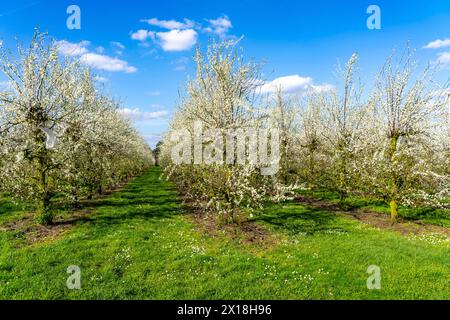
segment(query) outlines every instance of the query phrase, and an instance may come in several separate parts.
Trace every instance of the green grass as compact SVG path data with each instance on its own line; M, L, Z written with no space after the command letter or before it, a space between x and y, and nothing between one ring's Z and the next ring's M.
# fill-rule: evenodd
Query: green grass
M27 209L29 209L27 206L21 203L16 202L12 201L5 195L0 194L0 224L3 224L12 221L25 214Z
M29 246L14 232L0 232L0 299L414 299L450 299L450 248L448 243L438 243L424 239L409 239L399 234L372 229L357 222L326 212L291 203L271 206L255 220L264 225L280 240L276 245L243 244L224 235L210 237L198 229L186 215L171 184L159 179L161 171L156 168L145 175L132 181L125 189L92 203L93 214L79 220L76 225L58 239ZM82 290L70 290L66 288L67 268L70 264L80 266L82 274ZM367 267L375 264L381 268L382 290L368 290L366 286Z
M445 227L450 228L450 210L429 208L399 206L399 217L400 217L406 220L415 221L419 220L425 223L432 224ZM366 209L372 211L389 215L390 211L389 207L384 201L379 200L349 195L341 204L343 207L348 209L353 208ZM303 195L311 197L318 200L323 200L337 204L339 203L339 193L326 190L302 190L298 192Z

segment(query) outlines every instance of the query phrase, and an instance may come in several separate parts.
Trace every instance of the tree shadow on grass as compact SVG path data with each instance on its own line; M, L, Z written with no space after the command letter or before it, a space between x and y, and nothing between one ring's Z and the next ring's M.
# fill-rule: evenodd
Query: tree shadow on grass
M297 205L289 202L287 205L281 206L274 206L267 209L259 216L254 221L260 221L284 230L291 234L302 234L313 235L319 233L348 232L337 215L320 209L312 208L305 206Z
M299 190L298 192L299 198L307 202L309 201L319 203L319 202L331 204L335 205L341 209L344 210L350 211L358 209L369 206L386 207L386 202L379 199L361 196L359 197L350 195L340 202L340 197L338 192L336 191L324 189L316 189L314 190Z
M110 225L119 223L133 219L148 219L148 220L169 218L184 213L183 206L177 195L175 189L169 184L159 180L156 173L150 173L132 181L120 191L112 194L106 197L82 201L82 209L79 211L86 211L93 214L81 215L62 220L56 223L65 224L92 223L103 225Z
M434 224L443 226L450 225L450 210L431 208L400 208L400 215L404 220L409 221L421 221Z
M136 219L144 219L148 221L154 221L162 219L170 219L179 214L181 211L168 206L155 208L145 209L133 209L115 213L109 214L98 214L94 216L88 217L85 220L85 222L89 222L97 224L107 224L109 225L119 223Z
M96 199L81 201L81 207L75 210L70 208L70 204L61 202L55 208L57 213L54 224L50 226L42 226L37 224L32 215L28 215L24 219L20 219L4 225L3 230L20 233L20 243L32 244L51 239L55 239L74 226L83 225L88 225L93 228L104 231L97 233L102 237L113 225L130 224L134 220L134 225L138 224L143 220L156 223L162 219L170 219L185 212L184 207L178 197L177 193L169 183L159 180L160 170L151 170L150 172L129 182L126 186L118 191L109 193ZM3 207L7 205L0 202Z
M176 199L168 199L162 196L158 197L153 196L151 197L137 197L133 199L127 198L123 198L119 197L94 200L82 201L82 207L88 209L92 209L108 207L113 207L119 209L120 207L124 207L144 205L156 205L177 204L180 202Z
M2 198L2 196L0 193L0 215L2 214L6 214L10 215L30 209L28 208L30 207L20 203L15 203L9 199L7 198Z

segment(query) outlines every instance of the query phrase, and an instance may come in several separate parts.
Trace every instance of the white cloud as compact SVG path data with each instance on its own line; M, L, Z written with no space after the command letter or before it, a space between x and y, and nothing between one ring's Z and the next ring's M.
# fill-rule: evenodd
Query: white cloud
M152 104L150 107L154 109L164 109L165 107L163 105L159 104Z
M13 84L11 81L0 81L0 91L3 90L8 91L12 91L14 89Z
M93 68L106 71L113 72L118 72L133 73L137 71L136 67L129 66L128 62L121 60L120 59L94 53L86 53L80 57L80 61L85 64Z
M181 58L175 60L170 63L175 66L174 70L176 71L180 71L181 72L186 71L189 62L189 58L185 57L181 57Z
M81 63L85 64L95 69L107 71L112 72L118 72L133 73L138 70L134 67L129 65L128 62L122 60L98 53L93 53L89 51L87 47L90 45L90 41L84 41L77 43L71 43L65 40L56 42L57 49L60 54L68 56L78 56ZM101 47L97 47L96 50L98 52L102 52L105 50Z
M95 76L94 79L94 81L101 82L101 83L105 83L109 81L110 80L106 78L101 76Z
M195 45L197 41L197 32L192 29L181 30L176 29L166 32L160 32L156 33L159 43L164 51L183 51L191 49Z
M450 38L449 40L448 38L443 40L439 39L432 41L422 48L431 49L437 49L441 48L448 47L450 46Z
M116 41L112 41L111 43L110 41L111 47L112 45L115 49L115 53L118 55L122 55L124 50L127 48L121 43Z
M144 134L142 135L143 137L150 146L151 148L155 148L157 143L162 140L163 140L163 135L161 134L154 134L150 133L148 134Z
M445 65L449 65L450 63L450 52L443 52L438 54L437 63Z
M179 64L175 66L174 70L179 72L183 72L187 70L187 66L182 64Z
M175 20L160 20L156 18L151 18L153 19L144 19L140 21L145 22L151 25L170 30L179 29L190 29L194 27L196 23L188 19L184 19L184 22L179 22Z
M187 29L183 30L179 29L175 29L165 32L158 32L156 33L152 31L141 29L131 34L131 39L139 41L141 45L145 46L149 46L148 40L152 40L158 44L165 51L183 51L191 49L197 42L197 32L192 29Z
M159 31L159 32L143 29L131 33L131 39L139 41L141 46L149 46L150 44L149 39L165 51L183 51L191 49L197 42L198 35L197 31L201 31L216 35L222 38L226 38L229 31L233 26L230 19L225 14L215 19L205 19L207 25L203 26L199 23L185 18L182 22L175 20L161 20L157 18L146 19L140 20L152 26L153 26L168 30L170 31Z
M279 88L284 93L288 94L292 94L305 92L309 91L322 92L333 90L334 88L333 86L328 84L318 85L314 85L312 77L304 77L297 75L290 75L277 78L269 82L264 83L258 88L257 92L261 94L274 94Z
M131 34L131 39L141 41L143 42L147 40L148 39L154 39L155 37L155 32L150 31L142 29L139 30Z
M58 52L64 55L69 56L80 56L84 54L89 52L89 51L86 47L90 46L90 41L82 41L78 43L71 43L65 40L61 40L63 41L57 41L56 44Z
M204 29L207 32L212 33L221 37L227 34L230 28L232 28L232 24L230 20L227 16L222 16L216 19L206 19L207 22L209 22L209 26Z
M161 94L161 92L159 91L154 91L150 92L150 95L155 96L160 96Z
M319 93L328 92L332 91L336 89L335 86L328 84L324 83L326 84L318 85L311 85L310 88L313 91Z
M449 98L450 94L450 88L446 88L444 89L440 89L432 91L430 95L435 98L433 99L435 100L439 100L447 102ZM450 106L448 107L450 108ZM450 111L450 109L448 110Z
M117 48L121 50L124 50L125 48L125 46L121 43L116 41L112 41L111 44L112 45Z
M165 110L152 112L147 112L141 111L139 108L131 109L128 108L118 109L118 113L125 117L138 122L146 121L164 118L168 116L168 111Z
M271 81L264 84L260 87L260 91L262 94L267 93L274 93L280 88L283 92L288 93L292 93L300 90L305 89L312 84L312 78L308 77L302 77L298 75L291 75L277 78Z

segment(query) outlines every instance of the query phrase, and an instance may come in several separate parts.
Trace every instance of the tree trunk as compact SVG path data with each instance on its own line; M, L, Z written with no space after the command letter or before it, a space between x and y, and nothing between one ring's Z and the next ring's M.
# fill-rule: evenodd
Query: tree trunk
M346 196L346 161L347 163L345 155L342 155L341 158L340 162L339 175L339 194L340 202L342 202L345 200Z
M310 147L309 150L309 179L308 179L311 186L315 186L317 183L315 175L315 168L314 155L314 151L312 147Z
M50 208L50 195L45 193L39 201L38 205L37 218L39 223L45 225L49 225L53 223L53 214Z
M389 204L390 206L391 217L392 223L396 223L398 216L398 180L396 172L393 170L391 173L390 189L391 191L391 200ZM397 149L398 141L398 137L396 136L392 136L391 139L390 144L389 159L391 166L393 162L393 158Z
M50 203L51 195L49 191L47 177L48 168L47 161L47 151L45 145L45 137L43 137L41 133L38 133L36 140L38 147L37 170L38 168L38 186L39 196L37 210L37 219L39 223L45 225L49 225L53 223L53 214L50 208Z
M50 208L50 201L51 197L48 191L47 185L47 181L46 170L41 168L39 183L40 197L38 201L37 219L39 223L44 225L48 225L52 224L53 220L53 215Z
M390 203L391 219L393 223L397 221L398 213L398 206L397 201L396 199L392 199Z
M81 208L80 201L79 203L79 198L77 192L77 190L75 190L71 193L73 194L72 205L73 209L77 209Z

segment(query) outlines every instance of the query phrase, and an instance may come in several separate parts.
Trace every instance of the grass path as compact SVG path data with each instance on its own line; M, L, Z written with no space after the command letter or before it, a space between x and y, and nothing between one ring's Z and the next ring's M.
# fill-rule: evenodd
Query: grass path
M450 299L450 244L438 238L409 238L390 231L378 230L323 210L293 203L287 203L270 207L256 221L267 228L279 241L275 244L267 245L259 243L244 244L220 233L213 238L200 230L185 213L170 183L160 180L160 169L154 168L151 172L134 180L122 190L91 204L93 213L81 219L71 228L56 239L31 245L25 245L21 234L13 231L0 231L0 299L242 299L413 299ZM82 290L68 290L66 286L67 266L78 265L82 274ZM382 290L368 290L366 286L367 267L375 264L381 268Z

